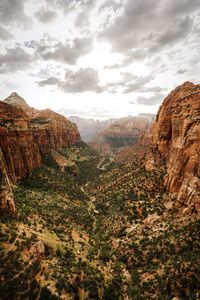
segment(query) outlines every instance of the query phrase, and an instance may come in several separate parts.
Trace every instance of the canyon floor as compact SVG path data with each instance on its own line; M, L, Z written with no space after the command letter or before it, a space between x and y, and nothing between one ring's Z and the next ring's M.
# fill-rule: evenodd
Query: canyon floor
M106 300L151 299L181 299L200 299L200 221L197 215L184 215L176 205L175 199L165 191L164 184L165 164L155 171L149 172L145 171L141 159L133 156L130 162L122 163L108 156L103 158L98 156L96 152L83 143L76 147L67 148L58 152L54 151L46 156L42 167L35 170L30 178L24 180L14 187L15 200L17 211L17 216L2 216L1 228L0 267L0 300L28 299L32 300L61 299L102 299Z

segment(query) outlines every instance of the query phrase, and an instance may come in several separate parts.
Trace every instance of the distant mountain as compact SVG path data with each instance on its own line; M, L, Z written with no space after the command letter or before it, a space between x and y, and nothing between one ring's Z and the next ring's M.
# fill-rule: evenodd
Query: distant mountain
M87 119L76 116L71 116L67 118L70 121L76 124L80 133L81 137L81 138L84 142L88 142L92 140L97 134L106 128L113 123L116 119L109 119L104 121L91 119Z
M117 120L111 124L104 130L97 134L94 138L90 143L91 146L103 154L108 153L116 152L125 147L135 145L138 141L144 132L148 131L156 115L143 113L134 117L130 116L123 118Z

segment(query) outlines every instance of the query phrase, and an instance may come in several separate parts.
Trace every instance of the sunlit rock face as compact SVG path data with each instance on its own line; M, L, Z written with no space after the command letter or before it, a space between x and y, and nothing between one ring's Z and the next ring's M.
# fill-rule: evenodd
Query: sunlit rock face
M38 142L41 152L45 154L52 150L58 150L62 148L67 146L71 146L75 145L80 142L80 135L77 129L76 125L70 122L63 116L48 109L40 111L30 120L31 127L35 140Z
M155 168L162 158L166 158L167 172L165 179L166 188L171 192L177 194L178 203L185 207L184 211L193 211L200 212L200 85L195 85L191 82L187 82L180 86L179 86L166 97L157 115L156 120L151 129L151 145L146 157L145 164L148 170Z
M0 162L2 179L1 182L1 191L0 208L4 208L13 212L15 209L13 204L9 205L12 201L8 200L12 198L12 193L9 181L14 182L31 175L33 170L40 166L41 167L43 155L48 153L52 150L58 150L64 147L75 145L80 142L80 135L75 124L71 123L64 117L50 110L39 111L31 109L22 98L15 93L13 93L5 101L0 101Z

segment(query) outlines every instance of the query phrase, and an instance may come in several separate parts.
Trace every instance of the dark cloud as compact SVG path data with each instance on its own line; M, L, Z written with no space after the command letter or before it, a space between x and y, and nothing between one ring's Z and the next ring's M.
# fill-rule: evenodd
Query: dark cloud
M149 96L145 97L147 96L138 96L137 100L137 104L148 105L153 105L157 104L162 103L162 102L164 98L164 94L154 94L156 95L152 95L148 97Z
M102 89L99 84L99 78L98 73L95 69L89 68L82 68L77 71L74 72L70 70L67 70L65 76L65 80L60 82L59 86L64 92L69 93L80 93L88 91L90 91L98 93L102 92Z
M145 76L137 76L131 73L127 72L123 73L121 73L122 78L118 81L108 83L105 87L106 90L111 93L121 92L125 94L128 94L134 92L144 91L147 88L145 87L152 79L153 81L154 77L152 74Z
M106 23L104 30L100 33L99 37L111 43L113 51L126 53L132 50L138 60L137 55L140 55L140 49L145 49L146 53L158 51L168 45L176 45L177 42L189 35L192 30L192 19L188 17L188 13L191 13L200 8L200 1L196 0L186 1L188 0L168 0L160 2L156 0L147 0L149 1L141 0L128 0L125 4L123 13L119 14L111 24L109 27Z
M129 0L124 8L124 13L118 16L112 24L100 34L100 38L101 37L112 43L113 50L119 52L123 52L131 49L136 46L141 38L143 38L142 33L145 27L148 31L148 25L147 25L149 18L153 20L155 19L155 5L153 0L146 1L136 0L133 1Z
M24 5L25 7L26 0L0 0L0 22L3 24L9 24L14 22L15 23L24 27L26 27L30 26L31 22L31 18L27 16L24 10Z
M181 0L173 1L171 0L166 2L168 2L168 6L167 4L166 9L168 15L176 16L179 15L183 15L188 14L194 11L199 11L200 9L200 4L199 0L189 0L191 1L185 0Z
M178 75L180 75L185 73L189 70L185 69L179 69L177 72Z
M123 5L122 2L124 1L118 2L114 0L108 0L104 1L99 7L99 10L100 12L105 10L106 9L111 9L109 8L113 9L114 13L115 12L119 9L121 9Z
M46 24L44 23L49 23L53 21L55 19L57 15L56 11L50 10L47 9L49 8L45 8L43 7L39 9L35 14L35 16L38 20L40 22Z
M143 77L139 77L135 78L135 80L134 81L127 84L126 84L124 92L126 94L134 92L137 92L143 90L146 84L148 84L152 79L153 81L153 76L151 75L150 75Z
M91 1L87 1L84 3L83 1L79 6L79 10L77 11L77 15L75 23L75 26L79 28L81 31L84 28L89 28L90 24L90 20L92 12L95 7L95 3L96 4L94 0Z
M48 85L57 85L59 81L59 79L55 77L51 77L45 80L39 81L37 82L38 86L42 87Z
M92 51L93 45L93 39L90 37L76 38L72 41L68 40L65 41L65 43L58 41L47 36L47 38L45 38L39 41L30 41L25 43L26 47L35 49L35 54L45 60L52 60L72 65L76 64L79 58L87 54Z
M150 52L159 51L163 48L165 47L169 47L172 44L176 43L180 40L184 38L188 35L191 30L193 23L191 18L187 17L183 19L181 19L175 20L174 23L171 24L167 30L159 35L154 39L154 43L152 47L149 48Z
M0 25L0 39L5 41L11 39L13 36L12 35L7 29Z
M26 52L22 47L18 46L15 48L6 48L6 52L5 54L1 54L0 52L0 73L11 73L19 71L28 69L33 61L33 56Z
M151 87L143 88L143 92L147 92L156 93L154 94L159 93L166 91L167 89L164 87L156 86Z

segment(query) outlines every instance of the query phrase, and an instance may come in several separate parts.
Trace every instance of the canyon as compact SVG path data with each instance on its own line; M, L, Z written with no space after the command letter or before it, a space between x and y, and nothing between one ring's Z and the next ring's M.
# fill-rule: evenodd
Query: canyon
M150 114L142 113L134 117L130 116L125 118L118 119L113 122L103 130L98 133L91 141L90 139L89 145L104 155L109 154L116 153L121 150L125 147L133 145L137 145L142 135L149 130L155 116L156 115Z
M48 109L41 111L29 107L19 95L14 93L0 103L0 215L1 219L0 272L0 300L19 300L28 299L51 300L98 299L102 300L167 299L199 299L200 281L200 217L200 86L187 81L173 90L164 100L156 117L146 114L135 117L128 117L114 122L97 135L97 142L89 145L83 143L76 125L60 115Z

